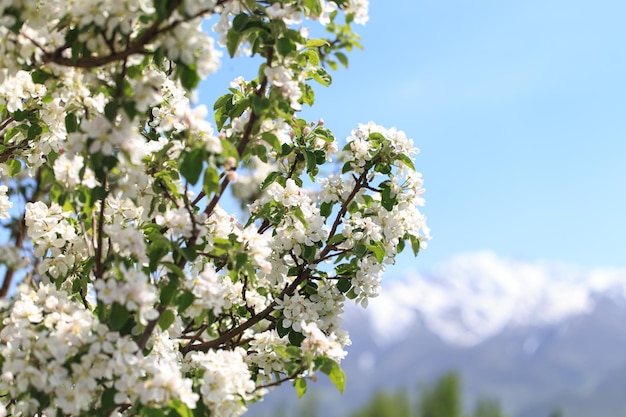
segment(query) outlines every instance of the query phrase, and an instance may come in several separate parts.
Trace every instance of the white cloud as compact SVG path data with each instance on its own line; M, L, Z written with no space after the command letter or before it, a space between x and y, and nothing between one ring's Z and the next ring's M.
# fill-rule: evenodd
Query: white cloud
M467 346L476 344L495 335L508 326L529 326L556 323L567 317L588 312L593 308L595 296L601 294L626 300L626 268L585 270L577 267L554 263L533 263L501 258L491 252L486 251L461 255L445 262L428 274L408 276L404 279L387 283L379 297L370 301L368 312L378 340L393 340L403 334L409 326L414 325L420 314L428 328L450 343Z

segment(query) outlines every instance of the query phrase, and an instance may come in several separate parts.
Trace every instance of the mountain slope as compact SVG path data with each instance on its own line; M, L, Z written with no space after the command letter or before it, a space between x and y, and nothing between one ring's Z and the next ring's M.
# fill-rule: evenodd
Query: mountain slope
M349 379L345 395L340 397L330 385L321 381L311 387L311 393L323 399L322 415L340 417L364 403L376 389L404 387L411 393L416 393L419 385L429 382L450 369L461 373L467 408L481 395L499 397L509 414L516 417L546 417L555 407L561 407L566 417L624 416L626 407L626 268L586 271L561 265L535 264L500 259L491 253L484 252L455 258L428 275L413 275L386 285L379 298L372 300L368 309L348 308L343 318L354 342L343 365ZM287 386L288 398L280 394L263 406L253 409L258 416L278 402L289 402L296 394Z

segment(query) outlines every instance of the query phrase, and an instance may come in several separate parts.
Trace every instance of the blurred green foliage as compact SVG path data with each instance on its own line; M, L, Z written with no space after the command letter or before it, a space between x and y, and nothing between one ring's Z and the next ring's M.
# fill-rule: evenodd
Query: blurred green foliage
M369 402L349 415L349 417L511 417L503 411L500 401L494 397L482 397L478 399L471 413L464 413L461 389L461 380L457 372L448 372L440 377L437 381L430 385L422 386L418 389L417 396L412 397L405 389L399 389L394 392L380 390L373 395ZM319 400L314 397L305 397L297 413L291 416L282 409L274 414L275 417L318 417ZM551 412L548 417L565 417L559 409Z

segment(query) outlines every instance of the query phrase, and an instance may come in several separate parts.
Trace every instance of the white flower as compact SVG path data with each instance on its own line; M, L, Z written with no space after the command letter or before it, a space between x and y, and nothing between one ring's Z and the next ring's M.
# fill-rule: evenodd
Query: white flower
M8 195L7 197L8 187L5 185L0 185L0 218L10 218L9 210L12 208L13 204L9 199Z
M270 237L258 233L254 226L248 226L242 233L239 238L239 241L246 243L246 248L251 255L257 267L258 267L265 273L269 273L271 270L271 264L268 260L272 252L270 245Z
M282 300L280 299L276 300L277 305L276 310L282 310L283 316L282 325L286 328L291 328L295 331L298 332L302 331L301 324L304 322L310 322L318 320L318 315L316 311L316 306L308 299L296 293L291 296L284 296Z
M195 297L194 306L200 310L206 309L211 311L216 315L220 314L226 303L225 298L227 289L223 282L223 277L219 276L212 264L207 264L199 275L195 277L188 283ZM194 314L192 311L187 314Z
M358 24L362 24L362 25L366 24L369 19L368 11L369 7L369 0L350 0L349 6L346 11L348 13L352 13L354 16L354 22Z
M75 187L80 181L79 174L84 164L84 158L79 155L74 155L70 160L66 154L62 154L55 160L54 169L55 178L64 184L67 188Z
M188 212L184 206L176 209L170 209L161 214L160 214L155 217L156 223L162 226L166 226L168 229L167 235L174 239L181 235L187 237L191 236L193 228L192 221Z
M241 400L248 400L252 398L252 394L255 389L255 385L251 378L251 374L245 361L246 353L242 348L236 348L231 351L222 350L216 351L211 350L206 353L196 353L191 356L192 365L204 371L202 383L200 390L203 402L211 409L211 414L217 417L234 417L243 414L247 409Z

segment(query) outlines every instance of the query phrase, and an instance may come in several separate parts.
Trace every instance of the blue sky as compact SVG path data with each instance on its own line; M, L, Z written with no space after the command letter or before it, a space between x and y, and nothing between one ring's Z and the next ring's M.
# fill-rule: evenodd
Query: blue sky
M407 0L387 2L372 0L370 6L370 22L365 26L355 26L365 48L350 55L350 69L334 73L334 83L329 89L317 88L317 105L304 114L313 121L322 116L338 137L344 137L360 122L371 121L405 130L421 150L416 162L425 177L428 222L434 238L416 260L404 255L388 275L396 275L409 268L427 269L458 254L487 249L505 257L534 261L557 261L589 267L626 266L626 47L625 2L604 0L588 1L485 1ZM201 86L200 102L222 83L240 73L239 62L231 63L225 60L221 74Z

